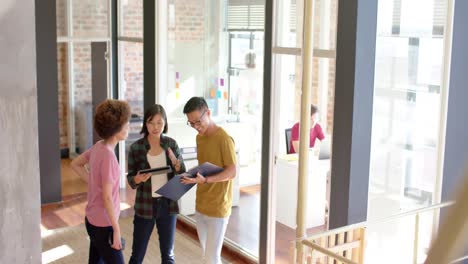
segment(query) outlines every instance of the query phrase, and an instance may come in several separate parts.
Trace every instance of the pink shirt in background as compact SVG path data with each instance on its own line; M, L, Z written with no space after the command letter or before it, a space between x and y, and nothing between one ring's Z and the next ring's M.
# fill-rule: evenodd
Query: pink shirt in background
M102 195L103 188L102 187L104 183L112 183L112 198L114 210L114 216L118 218L120 214L120 200L119 187L120 169L115 153L100 141L84 153L84 156L89 164L88 192L87 197L88 202L86 208L86 216L88 220L92 225L101 227L110 226L112 225L104 205L104 201Z
M323 131L321 127L317 122L315 126L314 126L315 127L310 129L310 142L309 146L310 148L314 147L315 141L317 137L319 140L323 140L325 137ZM292 143L292 141L299 141L299 130L300 126L298 121L291 129L291 136L290 149L290 153L296 153L296 152Z

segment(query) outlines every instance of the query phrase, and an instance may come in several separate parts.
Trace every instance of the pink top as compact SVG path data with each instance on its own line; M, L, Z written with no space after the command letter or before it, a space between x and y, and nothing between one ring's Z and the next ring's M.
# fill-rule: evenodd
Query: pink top
M310 129L310 142L309 147L311 148L314 146L316 138L320 139L318 140L323 140L325 137L323 131L321 127L317 122L314 127ZM296 153L296 152L292 143L292 141L299 141L299 130L300 126L298 121L291 129L291 136L290 149L290 153Z
M104 183L112 183L112 199L115 218L120 216L120 205L119 182L120 171L118 162L114 152L100 141L93 146L84 153L85 158L89 163L89 167L88 192L87 197L88 203L86 207L86 216L88 220L92 225L101 227L110 226L112 225L104 205L104 201L102 197L103 188L102 187Z

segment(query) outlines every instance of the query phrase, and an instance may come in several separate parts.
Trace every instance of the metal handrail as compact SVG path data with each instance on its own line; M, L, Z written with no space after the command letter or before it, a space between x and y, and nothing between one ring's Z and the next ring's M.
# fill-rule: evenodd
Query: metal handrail
M413 254L413 263L418 263L418 258L417 253L419 242L419 228L420 214L426 212L437 210L454 205L456 201L450 201L441 203L422 208L417 209L406 212L401 213L388 217L371 221L367 221L331 230L302 239L296 239L296 242L299 242L329 257L331 257L346 264L358 264L355 262L350 260L314 243L314 239L321 237L325 237L336 234L341 233L360 228L366 228L370 226L388 222L410 216L415 216L415 229L414 233Z
M309 240L310 241L316 238L344 232L355 229L360 228L366 228L366 227L392 221L401 218L414 215L423 213L429 211L433 211L433 210L442 208L454 205L456 201L449 201L437 204L426 207L413 210L406 212L401 213L384 218L368 221L358 223L342 227L334 229L321 233L310 236L304 239L297 239L297 241Z
M345 264L359 264L355 262L337 254L312 242L308 241L302 241L302 245L303 244L326 255L335 259Z

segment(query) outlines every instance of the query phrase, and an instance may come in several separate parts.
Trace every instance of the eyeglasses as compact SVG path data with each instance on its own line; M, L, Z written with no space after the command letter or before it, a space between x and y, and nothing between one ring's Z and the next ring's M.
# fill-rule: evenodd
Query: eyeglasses
M207 111L205 109L202 114L200 116L199 120L195 122L193 122L187 121L187 125L192 127L199 126L201 125L201 121L203 117Z

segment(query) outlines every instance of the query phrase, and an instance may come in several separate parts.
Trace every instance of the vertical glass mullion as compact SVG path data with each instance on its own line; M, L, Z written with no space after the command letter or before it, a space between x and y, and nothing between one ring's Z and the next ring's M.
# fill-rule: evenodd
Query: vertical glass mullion
M68 129L69 151L71 156L76 155L76 150L75 119L75 113L74 109L75 105L74 94L74 69L73 65L74 47L73 43L71 40L73 36L73 21L72 0L67 0L67 34L68 56L67 60L68 68L68 104Z
M441 79L441 87L440 106L438 147L437 156L437 170L435 186L433 197L433 203L440 203L442 195L443 167L445 148L445 144L447 120L448 97L449 89L451 53L453 31L452 27L454 11L453 9L454 5L454 0L447 0L446 18L443 31L444 43L443 73ZM440 210L435 210L433 217L432 237L435 238L439 226Z

